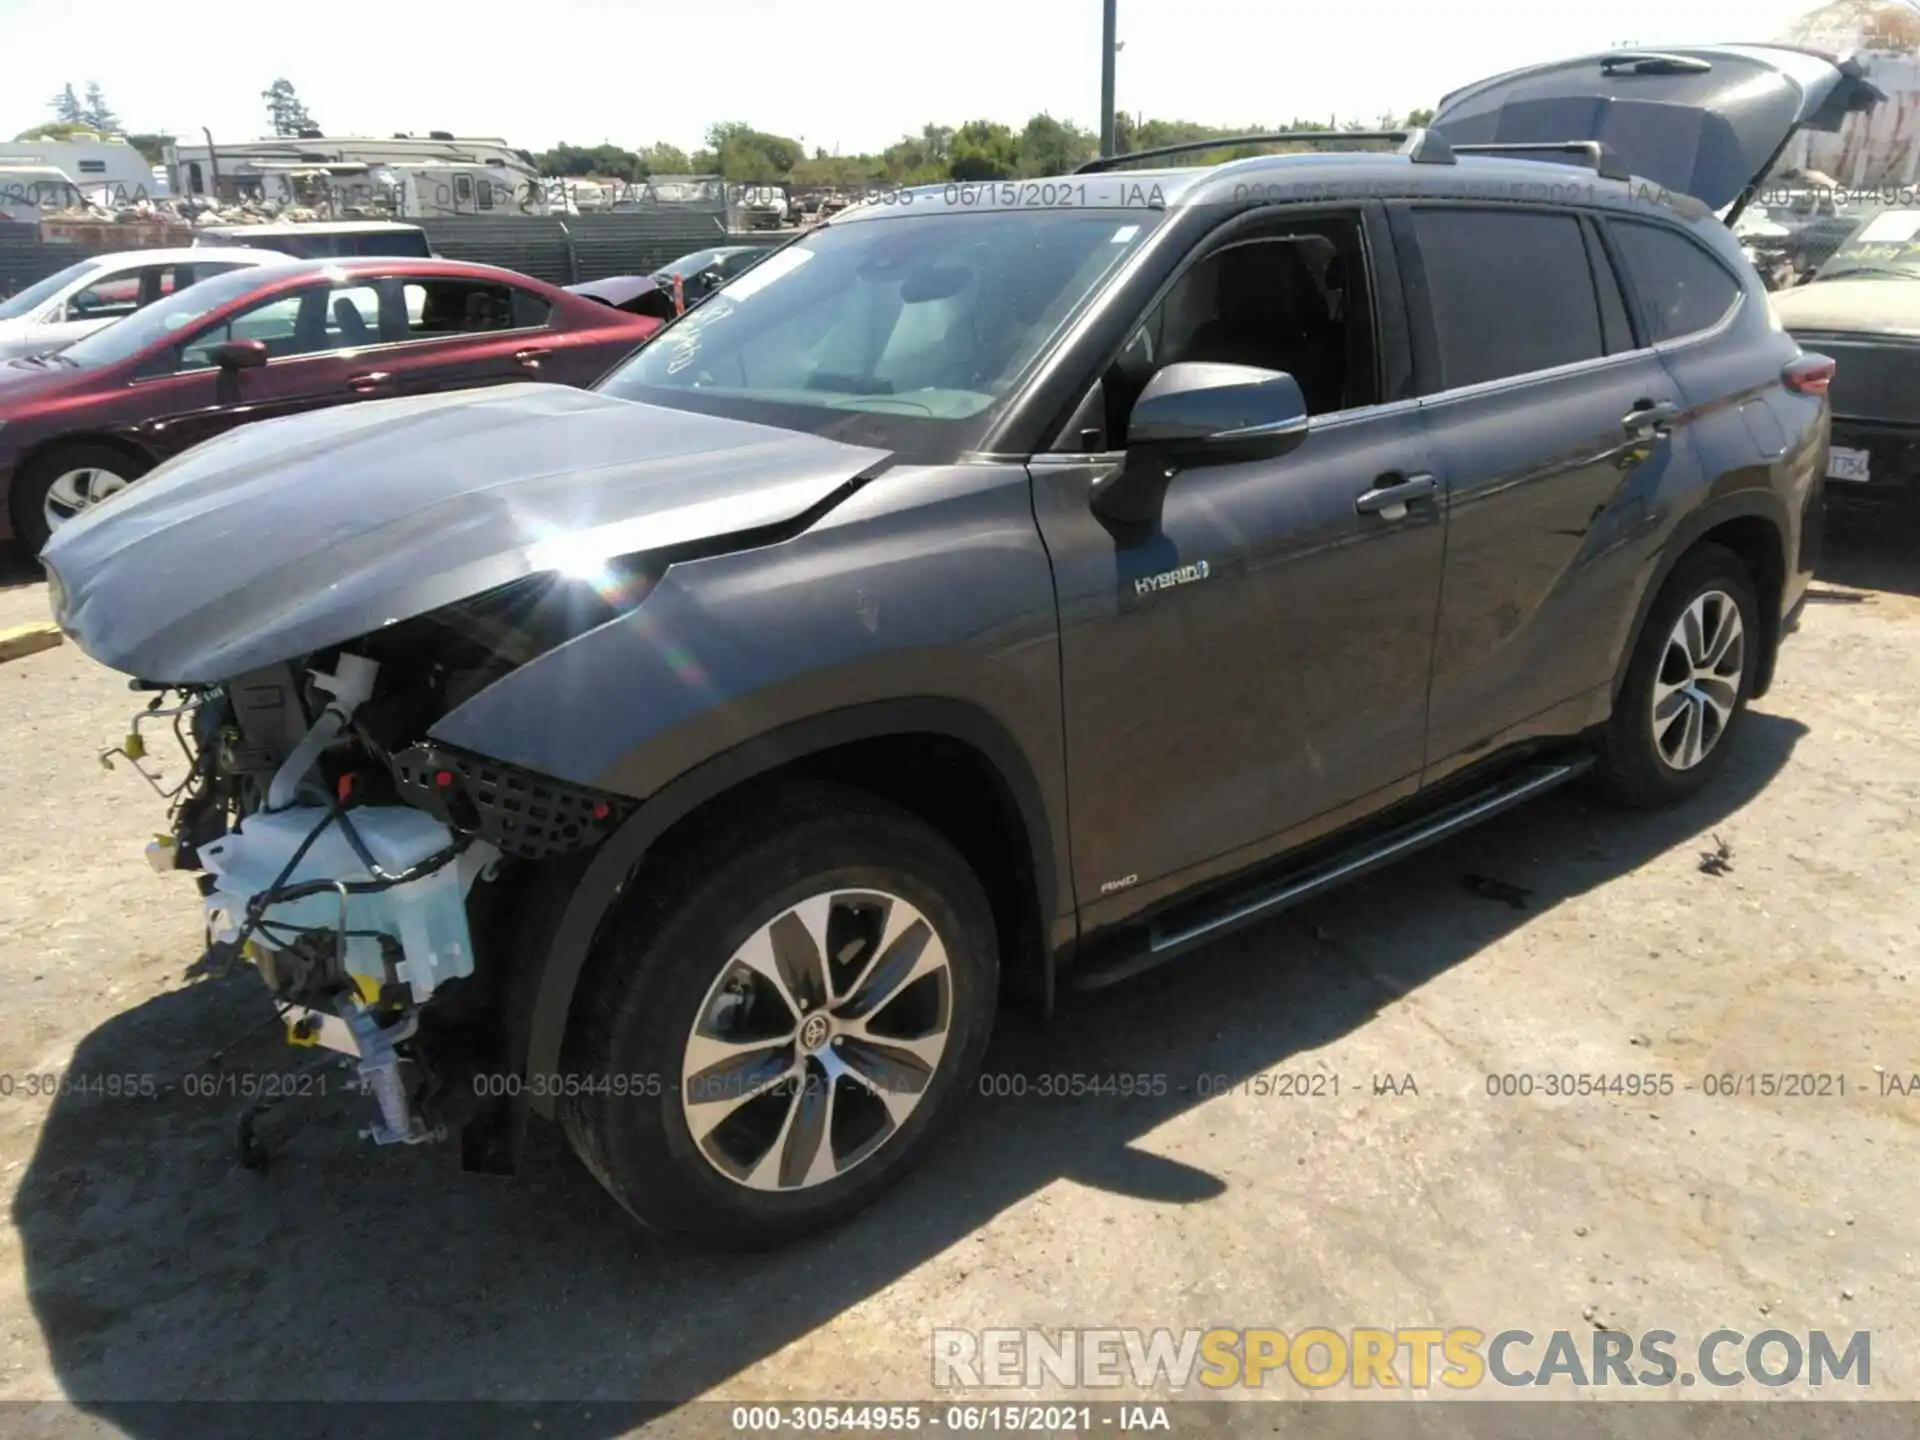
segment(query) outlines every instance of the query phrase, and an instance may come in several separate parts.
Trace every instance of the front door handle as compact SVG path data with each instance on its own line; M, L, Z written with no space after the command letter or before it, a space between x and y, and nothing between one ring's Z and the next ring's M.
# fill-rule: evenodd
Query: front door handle
M346 383L349 388L361 393L369 393L385 385L393 379L392 373L375 371L349 377Z
M1636 403L1635 407L1622 418L1623 429L1631 436L1640 437L1664 433L1673 420L1680 414L1680 406L1672 401L1644 400Z
M525 368L536 370L540 368L541 361L549 352L542 349L526 349L515 353L514 359Z
M1374 488L1355 499L1355 510L1361 514L1376 514L1389 521L1405 518L1410 502L1432 496L1438 488L1434 475L1422 473L1396 480L1390 475L1379 477Z

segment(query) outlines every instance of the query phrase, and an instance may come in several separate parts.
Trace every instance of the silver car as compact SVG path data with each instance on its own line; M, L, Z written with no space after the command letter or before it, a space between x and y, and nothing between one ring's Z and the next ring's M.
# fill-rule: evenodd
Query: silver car
M156 249L120 252L88 257L0 302L0 360L49 352L63 347L195 282L240 268L287 262L287 257L271 251L236 247L204 248Z

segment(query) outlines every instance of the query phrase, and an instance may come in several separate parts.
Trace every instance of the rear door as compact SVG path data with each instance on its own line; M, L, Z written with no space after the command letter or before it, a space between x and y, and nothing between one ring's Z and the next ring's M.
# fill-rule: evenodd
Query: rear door
M1734 45L1615 50L1527 68L1477 82L1442 98L1430 127L1457 147L1553 146L1575 141L1599 141L1613 151L1632 173L1702 202L1732 220L1799 129L1836 131L1848 115L1868 110L1885 98L1857 64L1780 46ZM1569 154L1568 163L1589 163Z
M1625 545L1653 507L1670 468L1681 463L1670 434L1684 407L1656 353L1640 342L1593 222L1572 210L1446 203L1394 205L1391 220L1407 292L1417 380L1428 440L1446 477L1447 545L1435 637L1427 745L1428 783L1510 741L1579 729L1610 681L1614 633L1632 604L1637 561Z
M400 343L390 353L402 394L426 394L493 384L546 379L568 382L572 372L569 353L551 328L554 308L544 296L506 281L459 276L399 276L385 282L389 293L388 324L401 326Z

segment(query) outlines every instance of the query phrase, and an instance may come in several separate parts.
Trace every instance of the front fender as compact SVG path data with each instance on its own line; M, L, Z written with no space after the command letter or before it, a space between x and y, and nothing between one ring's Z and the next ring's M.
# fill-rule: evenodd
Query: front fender
M557 1076L575 993L600 924L651 847L673 826L720 795L810 755L862 740L905 734L937 735L970 745L989 758L1017 805L1035 868L1035 886L1042 914L1050 918L1071 912L1071 898L1059 895L1060 876L1067 874L1063 832L1043 793L1041 781L1012 737L984 711L966 702L921 698L864 705L812 718L759 737L700 765L658 791L594 852L575 881L571 872L561 876L566 898L553 897L532 928L548 937L532 978L520 993L532 1007L525 1022L524 1075ZM554 1086L529 1086L531 1109L549 1118L554 1114Z
M986 464L895 468L861 488L799 535L774 543L672 564L638 607L530 661L463 703L432 727L433 740L642 802L587 864L552 931L541 966L526 1060L532 1074L554 1073L577 979L600 919L647 849L676 821L727 789L814 752L885 735L928 733L962 742L988 758L1017 804L1034 863L1039 917L1053 946L1072 937L1058 634L1051 569L1036 527L1023 465Z

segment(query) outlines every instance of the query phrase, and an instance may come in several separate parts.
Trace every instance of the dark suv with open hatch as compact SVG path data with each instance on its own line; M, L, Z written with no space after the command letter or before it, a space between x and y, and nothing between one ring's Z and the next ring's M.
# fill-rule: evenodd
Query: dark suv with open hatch
M1096 164L1060 179L936 187L846 211L762 261L586 392L533 384L383 401L248 426L193 450L59 531L45 552L57 617L80 647L152 690L155 717L179 716L193 761L155 865L199 872L214 947L258 966L295 1037L357 1055L385 1144L430 1141L457 1124L473 1164L511 1165L529 1112L557 1119L588 1166L635 1216L727 1245L771 1244L847 1216L913 1163L971 1085L1002 993L1054 999L1135 972L1589 772L1635 805L1688 797L1718 771L1806 591L1827 460L1829 362L1792 341L1723 222L1798 125L1831 126L1875 97L1852 68L1797 50L1725 47L1593 56L1471 86L1391 153L1296 153L1193 170Z

